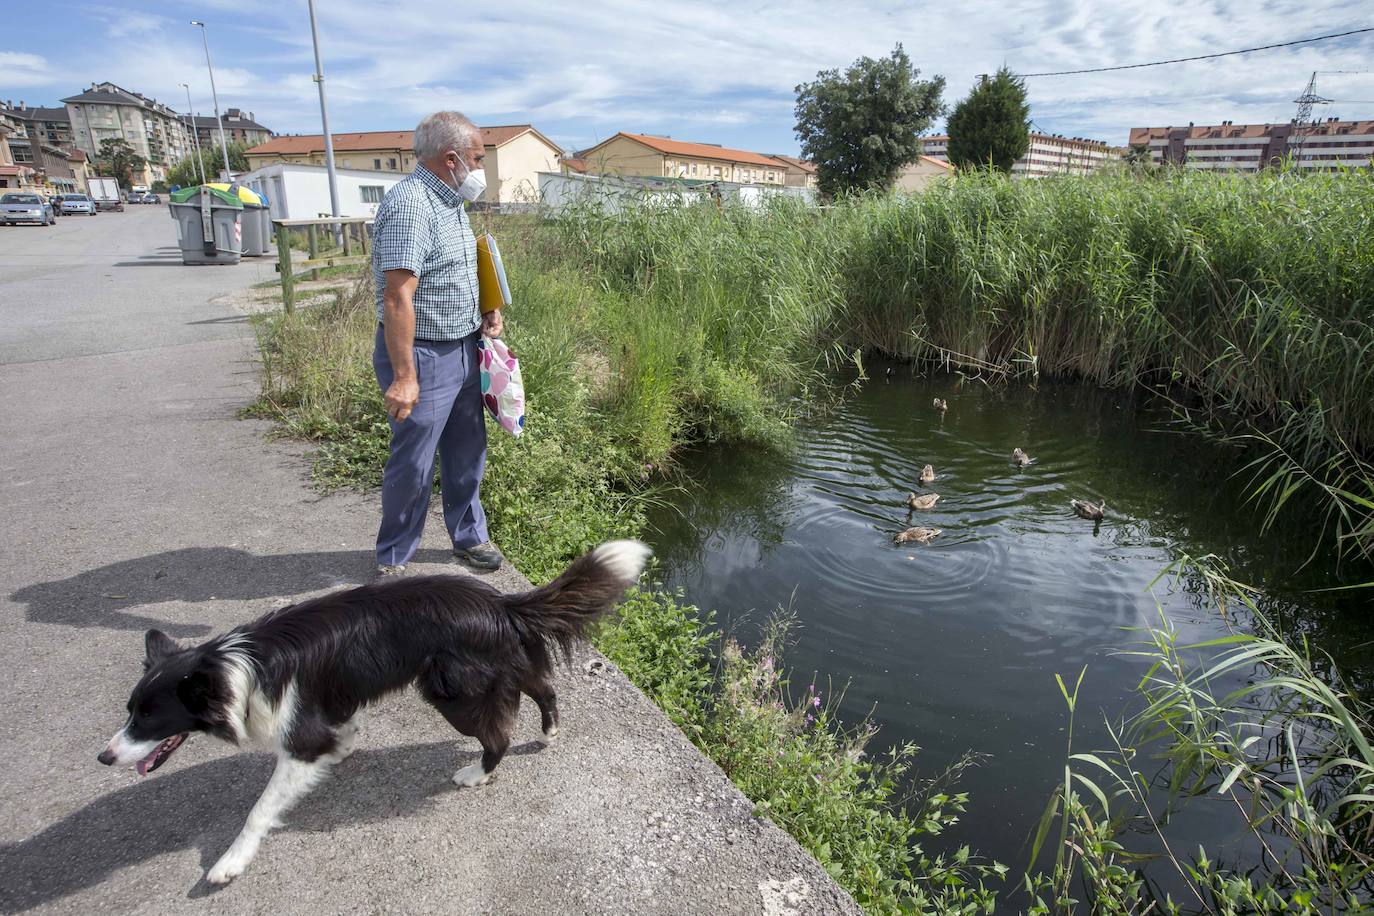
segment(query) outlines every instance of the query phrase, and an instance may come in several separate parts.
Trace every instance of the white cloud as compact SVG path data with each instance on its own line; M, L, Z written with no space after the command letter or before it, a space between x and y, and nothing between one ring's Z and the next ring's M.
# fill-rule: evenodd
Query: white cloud
M52 76L48 62L43 56L27 52L0 51L0 90L44 85L50 81Z

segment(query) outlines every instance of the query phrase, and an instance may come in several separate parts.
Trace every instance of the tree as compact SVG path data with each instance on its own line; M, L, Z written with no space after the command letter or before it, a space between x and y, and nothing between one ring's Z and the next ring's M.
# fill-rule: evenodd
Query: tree
M835 69L819 72L815 81L796 86L796 133L802 144L802 156L816 163L819 188L826 197L853 190L888 189L904 166L916 160L922 151L919 136L945 110L941 100L946 81L940 75L923 81L899 42L889 56L878 60L861 56L842 74Z
M133 185L133 172L142 172L148 161L136 152L130 144L121 138L109 138L101 141L99 152L96 157L96 166L98 173L117 178L125 189Z
M1023 81L1004 66L991 78L983 74L967 96L956 105L948 120L948 159L958 168L995 169L1009 173L1014 162L1026 154L1029 146L1029 106Z
M196 163L196 154L192 153L181 160L168 171L167 180L168 184L182 187L199 185L201 181L201 172ZM207 147L202 147L200 157L206 179L210 181L216 181L223 168L223 154L217 143ZM249 171L249 164L245 154L246 145L239 143L228 144L230 168L236 173Z

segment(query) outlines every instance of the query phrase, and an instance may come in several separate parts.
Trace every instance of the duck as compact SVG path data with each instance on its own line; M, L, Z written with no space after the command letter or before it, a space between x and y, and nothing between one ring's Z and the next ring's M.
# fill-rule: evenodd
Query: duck
M1087 500L1073 499L1071 503L1074 513L1082 518L1095 521L1101 521L1104 517L1106 503L1103 499L1099 505Z
M910 510L928 510L933 508L940 498L939 494L932 493L918 496L916 493L910 493L908 497L907 504Z
M909 542L928 543L941 533L940 529L925 527L910 527L896 534L893 539L895 543L905 543Z
M1033 463L1034 459L1031 458L1019 447L1013 449L1012 458L1013 462L1020 467L1026 467Z
M948 409L947 400L938 397L933 400L933 408L943 413Z
M937 478L932 465L926 464L921 472L919 479L922 484L927 484L932 482Z

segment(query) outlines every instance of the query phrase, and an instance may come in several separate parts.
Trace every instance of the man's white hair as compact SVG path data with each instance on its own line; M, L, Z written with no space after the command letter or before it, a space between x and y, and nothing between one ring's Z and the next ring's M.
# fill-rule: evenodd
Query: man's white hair
M414 133L414 151L417 158L421 161L442 155L450 150L456 151L461 155L480 143L480 132L469 118L457 111L439 111L427 116L419 122Z

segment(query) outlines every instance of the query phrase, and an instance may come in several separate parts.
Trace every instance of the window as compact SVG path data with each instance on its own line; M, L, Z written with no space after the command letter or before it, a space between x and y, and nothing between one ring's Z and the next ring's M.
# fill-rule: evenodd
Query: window
M374 159L374 170L381 170L381 161L379 157L378 159Z
M376 204L382 201L384 189L383 186L376 186L364 185L360 187L361 202L367 204Z
M397 171L397 162L396 158L388 158L388 168L392 171Z

